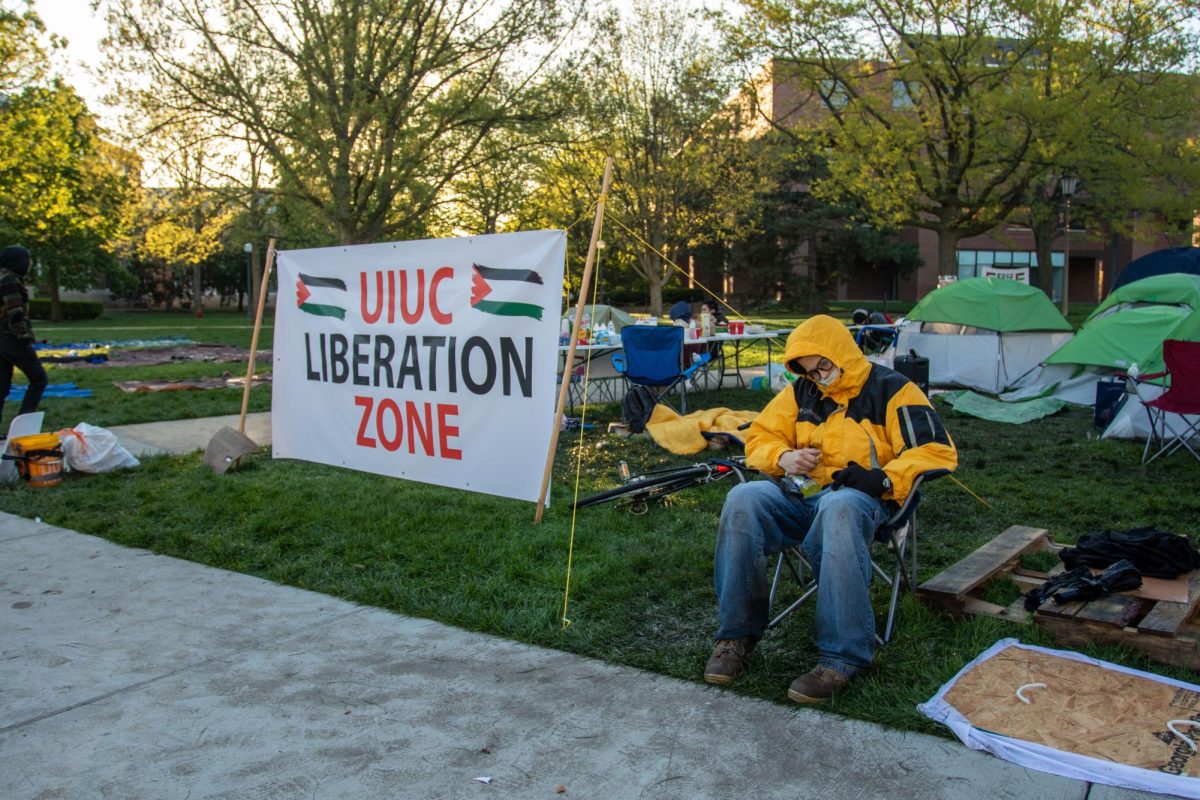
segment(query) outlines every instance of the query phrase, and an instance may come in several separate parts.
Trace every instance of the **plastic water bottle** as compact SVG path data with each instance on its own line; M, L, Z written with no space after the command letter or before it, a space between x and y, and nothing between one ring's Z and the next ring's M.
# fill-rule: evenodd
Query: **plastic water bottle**
M812 497L821 491L821 486L817 481L806 475L785 475L781 480L786 490L806 498Z

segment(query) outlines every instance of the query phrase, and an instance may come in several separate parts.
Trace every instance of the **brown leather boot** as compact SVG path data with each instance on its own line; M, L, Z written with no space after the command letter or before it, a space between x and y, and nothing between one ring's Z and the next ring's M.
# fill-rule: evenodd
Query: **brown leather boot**
M818 665L811 671L793 681L788 692L789 699L799 703L822 703L828 701L834 694L847 686L851 680L851 676L837 670Z
M704 674L704 681L711 684L724 684L732 682L744 672L749 655L753 652L756 642L751 636L732 639L718 640L712 654L705 665Z

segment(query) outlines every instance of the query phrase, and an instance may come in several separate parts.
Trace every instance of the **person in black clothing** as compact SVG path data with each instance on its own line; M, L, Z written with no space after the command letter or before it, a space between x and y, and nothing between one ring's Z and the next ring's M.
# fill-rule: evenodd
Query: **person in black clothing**
M704 302L701 307L701 313L707 312L712 316L713 326L727 325L728 321L720 309L719 305L716 301L710 300Z
M10 391L14 367L21 370L28 380L29 384L17 414L26 414L36 410L48 382L47 375L39 360L33 347L34 335L29 317L28 292L23 282L31 263L30 251L20 246L9 246L0 251L0 410ZM0 439L5 431L0 427Z

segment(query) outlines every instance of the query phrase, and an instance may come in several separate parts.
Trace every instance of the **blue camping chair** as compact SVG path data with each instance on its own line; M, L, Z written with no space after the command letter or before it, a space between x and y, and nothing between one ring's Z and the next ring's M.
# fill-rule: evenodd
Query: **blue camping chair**
M711 353L698 353L693 363L684 368L682 362L685 329L680 326L641 326L631 325L624 328L621 333L622 352L613 354L612 361L615 370L625 378L627 391L633 385L647 386L659 401L678 385L680 395L680 413L687 414L687 385L692 375L712 359Z

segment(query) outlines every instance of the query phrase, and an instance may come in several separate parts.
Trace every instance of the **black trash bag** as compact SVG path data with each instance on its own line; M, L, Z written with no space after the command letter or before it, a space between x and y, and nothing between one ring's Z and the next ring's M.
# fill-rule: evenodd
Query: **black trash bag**
M1111 565L1099 574L1093 575L1088 567L1080 566L1060 574L1027 594L1025 600L1025 610L1034 611L1052 596L1056 603L1065 603L1075 600L1090 601L1106 595L1138 588L1142 583L1142 576L1136 566L1127 560L1121 560Z
M1063 562L1069 569L1081 565L1103 568L1123 559L1131 561L1144 576L1171 579L1200 566L1200 554L1190 543L1187 537L1147 527L1118 532L1109 531L1081 536L1074 548L1065 548L1059 553Z

